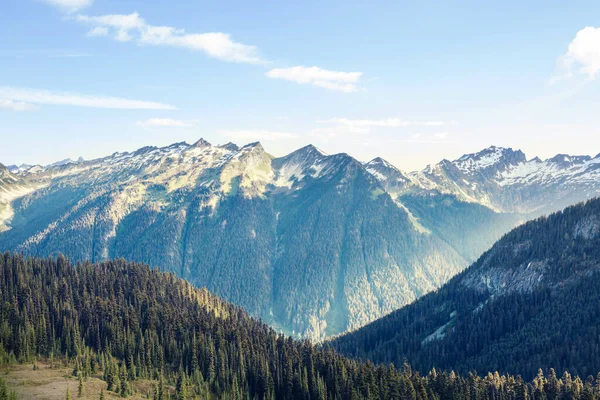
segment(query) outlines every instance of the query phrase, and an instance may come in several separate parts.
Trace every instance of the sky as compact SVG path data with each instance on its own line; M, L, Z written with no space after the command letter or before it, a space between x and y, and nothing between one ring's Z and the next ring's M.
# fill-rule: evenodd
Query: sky
M181 141L192 143L202 137L214 144L261 142L268 152L278 157L310 143L329 153L345 152L363 161L381 156L403 170L414 170L494 145L521 149L530 157L547 158L559 153L597 155L600 149L600 1L555 0L486 2L449 0L441 2L330 0L281 1L115 0L0 0L0 164L47 164L67 158L94 158L151 145L162 146Z

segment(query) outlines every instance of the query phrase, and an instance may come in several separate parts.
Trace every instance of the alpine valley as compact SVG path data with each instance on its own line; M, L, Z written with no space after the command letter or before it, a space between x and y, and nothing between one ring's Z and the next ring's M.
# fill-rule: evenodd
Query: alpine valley
M562 375L570 373L582 377L596 375L600 367L600 296L598 290L600 282L600 199L593 199L545 217L530 221L508 233L468 268L438 290L395 312L356 331L338 338L330 344L339 351L378 363L394 363L399 366L406 359L423 373L435 368L466 373L472 371L510 371L528 380L541 375L540 369L554 368L553 372Z
M520 151L495 146L453 161L446 160L417 172L403 172L379 157L364 164L346 154L328 155L310 145L278 159L268 154L258 142L239 147L231 143L217 147L201 140L193 144L178 143L163 148L147 147L94 160L61 161L48 166L0 166L0 249L38 256L65 254L73 261L100 261L117 258L141 262L167 270L240 306L284 333L318 340L358 328L409 303L440 286L469 265L505 233L525 221L600 194L600 157L559 155L547 160L529 159Z

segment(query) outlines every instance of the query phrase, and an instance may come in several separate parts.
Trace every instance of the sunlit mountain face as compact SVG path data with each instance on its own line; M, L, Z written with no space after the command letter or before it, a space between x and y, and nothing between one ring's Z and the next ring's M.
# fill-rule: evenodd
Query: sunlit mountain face
M67 254L73 261L98 261L118 257L150 264L172 272L239 305L286 333L318 340L359 327L406 304L436 288L470 264L500 236L527 219L600 193L600 158L559 156L547 160L527 159L521 151L494 147L450 161L446 160L417 172L403 172L379 157L364 164L346 154L328 155L311 145L278 159L267 153L259 142L240 147L231 143L217 147L201 139L194 144L178 143L163 148L146 147L130 153L116 153L98 160L66 160L48 165L0 167L0 249L35 255Z

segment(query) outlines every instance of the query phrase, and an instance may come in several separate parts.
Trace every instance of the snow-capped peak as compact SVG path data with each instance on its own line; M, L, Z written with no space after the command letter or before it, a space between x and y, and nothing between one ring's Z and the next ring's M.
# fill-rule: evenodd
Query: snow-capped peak
M520 163L526 162L526 156L522 151L513 149L494 146L492 146L476 153L465 154L451 163L464 173L468 174L485 170L492 168L504 170L511 165L516 165Z
M547 160L548 162L560 165L565 167L577 164L581 164L587 162L592 159L590 156L572 156L565 154L559 154Z
M391 194L399 194L408 189L412 184L411 179L396 167L381 157L377 157L372 160L364 164L364 167L368 173L372 175L376 180L380 182L385 189Z
M364 165L369 166L382 166L382 167L391 169L398 170L397 168L390 163L384 159L380 157L377 157L368 162Z

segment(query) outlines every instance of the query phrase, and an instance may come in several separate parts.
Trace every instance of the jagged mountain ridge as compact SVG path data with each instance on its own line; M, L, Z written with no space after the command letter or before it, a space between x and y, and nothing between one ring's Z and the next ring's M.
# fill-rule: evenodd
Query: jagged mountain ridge
M470 256L420 223L406 208L393 199L361 163L346 154L327 155L313 146L307 146L281 158L271 157L258 142L240 148L231 144L216 147L201 139L194 144L178 143L162 148L146 147L130 153L117 153L100 159L55 165L21 172L14 176L26 183L30 192L6 203L11 212L5 223L9 229L0 236L0 248L37 255L67 254L74 260L101 260L118 257L145 262L174 272L199 286L205 286L288 333L320 339L361 325L410 302L440 285L468 264ZM498 216L488 209L471 227L474 231L488 230L487 224Z
M522 221L522 216L497 212L440 187L432 190L380 158L364 165L346 154L328 155L310 145L281 158L271 157L258 142L241 147L230 143L216 147L201 139L192 145L182 142L161 148L149 146L130 153L117 153L95 160L60 163L44 167L38 166L14 174L25 191L0 205L5 208L3 223L8 230L0 235L0 248L38 255L68 254L72 259L98 261L118 256L162 267L211 290L288 333L320 339L358 327L408 303L440 285L471 262L505 232Z
M465 155L454 161L444 160L434 166L429 166L421 171L409 173L409 176L418 188L452 194L465 201L479 203L497 211L523 214L534 217L559 210L571 204L600 195L600 155L593 158L589 156L570 156L562 154L543 161L536 157L529 161L521 150L493 146L478 153Z
M560 375L565 369L583 375L593 373L599 366L600 331L597 287L600 283L600 199L593 199L548 216L528 222L507 234L472 265L438 290L399 310L354 332L341 337L332 342L332 346L347 354L383 363L393 362L400 365L406 357L413 365L424 371L434 367L459 371L507 371L522 375L527 379L535 376L540 365L555 368Z

